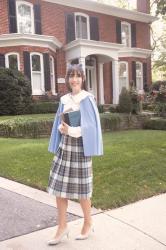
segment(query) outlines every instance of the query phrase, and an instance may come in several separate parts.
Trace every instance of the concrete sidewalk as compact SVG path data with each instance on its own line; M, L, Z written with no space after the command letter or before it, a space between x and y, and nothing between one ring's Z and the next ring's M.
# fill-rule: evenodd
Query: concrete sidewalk
M1 212L0 243L0 250L45 250L50 249L73 250L162 250L166 249L166 194L163 194L156 196L112 210L105 211L92 208L92 217L95 230L87 240L79 241L74 239L76 235L80 233L83 221L83 215L79 204L69 200L68 215L68 223L70 231L69 239L64 238L62 242L55 246L48 246L47 241L54 233L57 226L54 220L54 224L50 224L56 216L56 210L55 197L50 195L47 193L0 177L0 208ZM12 203L8 203L11 199ZM37 227L33 227L38 223ZM24 227L21 227L22 223ZM6 231L4 235L4 230Z

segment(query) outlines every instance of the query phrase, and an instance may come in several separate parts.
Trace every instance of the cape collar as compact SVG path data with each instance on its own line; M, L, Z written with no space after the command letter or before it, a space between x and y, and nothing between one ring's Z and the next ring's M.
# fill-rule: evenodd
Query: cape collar
M74 96L72 97L75 98L76 101L80 102L85 98L88 96L92 96L94 95L88 92L89 91L82 90L82 91ZM60 99L62 104L67 104L68 102L69 100L70 102L71 97L71 93L67 93L67 94L61 97Z

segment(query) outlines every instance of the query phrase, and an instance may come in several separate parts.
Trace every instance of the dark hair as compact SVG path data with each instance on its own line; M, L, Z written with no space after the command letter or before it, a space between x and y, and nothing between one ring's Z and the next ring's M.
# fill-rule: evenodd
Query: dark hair
M67 72L65 78L66 85L68 90L71 92L71 88L69 82L69 78L71 74L76 72L77 73L81 74L82 81L82 85L81 88L85 90L87 90L87 88L85 80L85 75L84 71L82 67L82 64L69 64L67 68Z

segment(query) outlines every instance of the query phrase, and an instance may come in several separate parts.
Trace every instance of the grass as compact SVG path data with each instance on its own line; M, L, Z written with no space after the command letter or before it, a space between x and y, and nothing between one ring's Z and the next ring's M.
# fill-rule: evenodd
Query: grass
M107 209L117 207L161 193L166 192L166 132L158 130L131 130L127 131L120 131L103 134L104 144L104 157L93 157L93 171L94 175L93 184L93 190L92 205L98 208ZM0 138L0 175L7 178L11 179L42 190L46 190L50 168L53 157L53 155L47 151L49 139L22 139Z
M32 121L33 119L36 120L36 118L39 119L47 119L47 118L51 119L52 117L52 120L55 116L55 114L53 113L47 113L45 114L35 114L19 115L5 115L1 116L0 114L0 121L8 120L12 119L11 120L20 118L22 119L26 118L24 119L30 118Z

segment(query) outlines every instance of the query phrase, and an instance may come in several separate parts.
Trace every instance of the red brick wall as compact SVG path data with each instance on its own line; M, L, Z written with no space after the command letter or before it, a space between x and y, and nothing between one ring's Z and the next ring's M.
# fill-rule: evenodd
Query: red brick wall
M41 3L41 10L42 32L43 35L51 35L56 37L60 41L64 44L66 43L65 26L65 13L70 12L82 12L91 16L95 16L99 18L99 30L100 40L102 41L116 43L116 17L84 10L61 5L47 2L39 0L29 0L26 2L37 3ZM137 22L137 46L141 48L150 48L150 30L149 25L141 22ZM0 13L1 19L0 30L0 34L9 33L8 12L7 0L0 1ZM133 21L120 18L123 20L127 21L131 23Z
M46 2L42 2L42 26L43 34L50 35L52 35L56 37L64 44L66 43L65 26L65 13L76 12L82 12L90 16L95 16L99 18L99 36L101 41L108 42L116 43L116 17L98 13L92 13L94 12L84 10L56 4L54 4ZM150 48L150 28L148 24L140 22L136 22L137 30L138 34L137 35L137 46L141 48ZM121 18L117 18L132 24L133 21ZM50 23L50 20L54 20L56 21L54 21ZM58 22L56 22L57 18ZM60 23L61 25L58 24Z
M137 10L141 12L148 13L150 13L150 0L137 0Z
M145 23L138 22L136 26L137 42L137 46L138 48L151 49L150 38L150 26L147 24L143 24Z
M7 1L3 0L0 0L0 20L1 18L0 23L0 34L8 33L9 32L8 29L8 10Z

